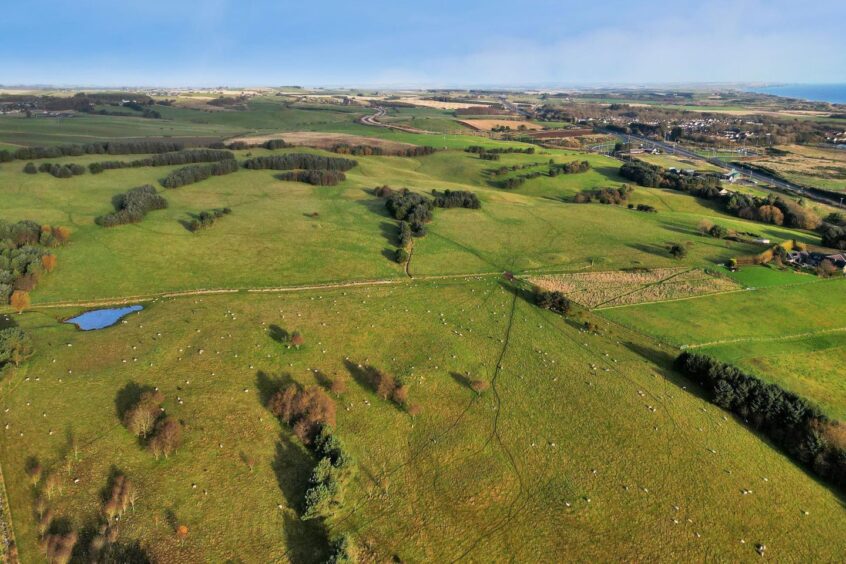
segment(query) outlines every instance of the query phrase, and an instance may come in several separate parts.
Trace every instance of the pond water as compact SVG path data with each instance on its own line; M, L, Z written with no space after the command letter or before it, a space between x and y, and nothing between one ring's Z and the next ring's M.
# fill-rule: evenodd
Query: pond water
M126 306L128 307L102 309L89 311L70 319L66 320L65 323L71 323L77 325L78 328L84 331L96 330L108 327L114 325L122 318L130 313L144 309L141 305Z

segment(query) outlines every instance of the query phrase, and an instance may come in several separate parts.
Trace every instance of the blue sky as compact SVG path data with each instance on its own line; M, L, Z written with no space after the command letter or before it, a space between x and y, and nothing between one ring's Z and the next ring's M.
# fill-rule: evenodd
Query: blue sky
M331 1L239 0L118 2L114 0L28 1L6 0L0 12L0 84L215 86L219 85L500 86L732 82L846 82L846 0L771 0L579 1L511 0L464 1L398 0Z

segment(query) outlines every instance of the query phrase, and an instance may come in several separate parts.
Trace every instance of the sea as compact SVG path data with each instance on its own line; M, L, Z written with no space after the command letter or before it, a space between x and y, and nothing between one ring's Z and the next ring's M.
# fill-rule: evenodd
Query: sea
M747 91L772 95L806 100L827 102L841 104L846 104L846 84L796 84L792 85L787 85L771 86L748 88Z

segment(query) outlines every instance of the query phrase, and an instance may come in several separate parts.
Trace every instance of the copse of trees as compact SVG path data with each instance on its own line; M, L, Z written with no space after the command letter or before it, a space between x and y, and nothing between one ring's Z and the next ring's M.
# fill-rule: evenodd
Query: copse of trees
M819 228L822 238L822 245L828 247L842 250L846 249L846 217L841 213L830 213L822 223Z
M304 388L295 383L273 393L268 403L268 409L285 423L291 427L295 435L306 445L311 445L318 436L325 425L334 426L336 418L336 405L329 395L321 388L317 386L312 386Z
M35 288L41 275L52 270L56 265L56 259L49 249L63 244L68 240L70 235L67 228L44 225L28 220L13 223L0 220L0 304L12 303L16 310L21 311L29 305L28 292Z
M595 201L604 204L610 204L619 205L627 201L629 197L634 190L630 185L624 185L619 188L600 188L583 191L575 196L573 201L576 203L590 203Z
M176 188L201 181L209 178L213 176L220 176L236 172L238 169L238 162L233 158L224 160L204 165L190 165L173 171L160 181L161 185L166 188Z
M448 189L442 192L432 189L433 202L433 206L441 208L458 208L480 209L481 203L476 194L469 191L452 191Z
M562 293L558 291L549 291L537 290L535 294L535 303L540 307L564 315L569 313L571 306L570 300Z
M317 186L334 186L347 179L343 172L330 170L295 170L293 171L288 171L278 174L276 178L283 181L289 181L302 182Z
M243 162L242 166L247 169L258 170L264 169L279 170L294 170L298 169L307 170L348 171L358 163L354 160L337 157L329 157L305 153L288 153L290 154L254 157Z
M182 424L174 418L166 415L161 407L164 400L163 394L156 389L143 392L135 403L127 409L123 415L123 424L131 433L140 439L157 459L161 456L167 457L178 449L181 444L182 436Z
M81 165L74 163L65 164L43 163L36 167L34 163L30 162L23 169L24 173L33 174L39 172L48 173L57 178L70 178L73 176L84 174L85 168Z
M129 161L106 161L89 164L89 170L95 174L112 169L144 167L149 166L166 166L213 162L223 161L236 158L230 151L205 148L206 149L193 149L155 154L151 157Z
M224 208L200 211L188 224L189 229L194 232L210 227L220 218L231 213L233 211L228 207Z
M352 459L345 450L341 442L334 433L330 425L322 424L312 444L312 449L318 461L314 468L309 481L309 487L304 495L305 503L302 519L306 520L328 517L338 504L341 497L343 486L351 472Z
M4 329L0 329L0 370L9 363L18 366L32 355L34 351L33 345L31 339L24 331L17 327L8 327Z
M131 189L125 193L118 196L115 200L116 211L97 218L96 223L104 227L111 227L141 221L149 211L167 208L167 202L150 184Z
M590 170L591 166L589 162L585 160L581 161L574 161L567 163L554 163L550 164L548 173L551 178L560 174L573 174L585 172Z
M535 147L487 147L475 145L465 147L465 152L480 154L510 154L514 153L525 154L535 154Z
M410 222L413 231L415 228L415 224L421 225L431 221L432 217L433 202L421 194L403 188L403 189L389 193L386 198L386 207L389 212L395 219Z
M740 416L754 428L766 435L789 454L821 477L842 488L846 488L846 449L841 445L835 444L825 436L825 429L834 424L807 400L774 384L768 383L735 367L704 355L685 351L676 360L677 368L700 383L709 395L713 403Z

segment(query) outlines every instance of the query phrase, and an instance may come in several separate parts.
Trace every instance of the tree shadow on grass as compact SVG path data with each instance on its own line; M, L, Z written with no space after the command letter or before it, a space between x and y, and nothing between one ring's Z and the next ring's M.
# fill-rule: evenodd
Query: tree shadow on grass
M350 360L344 360L345 366L352 377L360 386L372 392L376 392L378 385L380 372L375 367L367 365L359 365Z
M127 410L138 403L143 393L148 392L152 392L156 389L148 385L140 385L135 382L129 382L117 392L114 403L117 417L122 421Z
M666 248L662 246L651 244L645 244L635 243L633 244L627 244L628 247L644 253L650 254L664 258L671 258Z
M449 374L455 382L469 390L473 391L472 386L472 382L470 378L457 372L451 371Z
M263 407L267 405L274 393L281 390L295 382L289 374L273 375L267 373L263 371L258 371L256 375L256 387L259 392L259 399Z
M275 324L271 324L268 329L268 334L271 339L278 343L284 343L288 341L290 337L290 333L286 330L279 326Z

